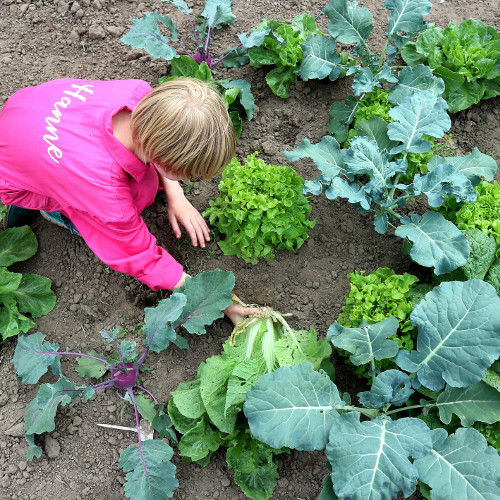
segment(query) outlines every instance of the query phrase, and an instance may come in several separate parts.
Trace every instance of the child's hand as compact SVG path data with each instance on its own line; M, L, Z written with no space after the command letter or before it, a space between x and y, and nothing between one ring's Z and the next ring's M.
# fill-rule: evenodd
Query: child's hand
M175 236L179 239L182 235L179 223L183 226L187 232L190 238L192 243L195 247L199 245L201 248L205 248L205 244L210 240L210 232L206 222L196 208L183 195L173 198L169 198L167 206L169 221L172 227Z
M241 305L237 303L233 303L233 304L227 307L224 312L228 318L232 321L234 325L243 320L245 316L255 314L261 311L256 307L249 307Z

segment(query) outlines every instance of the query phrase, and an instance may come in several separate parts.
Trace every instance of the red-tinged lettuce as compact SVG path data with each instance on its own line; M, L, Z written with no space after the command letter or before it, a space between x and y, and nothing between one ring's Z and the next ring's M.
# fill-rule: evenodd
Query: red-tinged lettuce
M249 263L256 264L260 258L273 259L275 251L285 249L296 252L308 238L308 230L314 227L315 222L307 219L312 209L308 199L303 193L304 180L291 167L266 164L263 160L257 159L255 154L248 156L243 166L235 157L224 170L219 187L219 196L210 202L210 206L203 215L209 217L210 224L214 225L219 234L225 235L225 239L217 243L225 255L236 255Z
M499 35L495 27L483 25L481 21L472 19L467 19L457 26L453 21L444 29L437 27L422 32L416 41L408 43L402 49L402 56L406 63L412 66L419 64L425 64L432 68L434 74L442 78L445 84L445 91L443 95L449 106L449 112L454 113L467 108L483 100L496 96L500 94L500 44Z

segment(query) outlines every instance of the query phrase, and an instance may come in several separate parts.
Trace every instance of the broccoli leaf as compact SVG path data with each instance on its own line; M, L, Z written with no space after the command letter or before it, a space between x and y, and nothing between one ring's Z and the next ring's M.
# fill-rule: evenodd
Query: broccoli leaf
M478 383L464 388L459 388L447 386L444 391L440 394L436 402L439 412L440 419L447 425L451 422L452 414L456 414L460 419L462 426L467 427L471 426L477 421L485 422L491 424L500 420L500 392L482 381Z
M384 3L385 8L391 11L387 31L387 37L391 40L393 36L401 32L414 33L419 32L425 27L422 18L430 13L433 3L429 0L386 0Z
M421 64L414 67L406 66L398 73L398 82L390 88L388 96L391 104L396 105L400 103L407 97L417 92L427 91L431 92L437 96L441 96L444 90L444 83L441 78L435 76L429 67Z
M408 375L398 370L387 370L377 375L369 391L362 392L358 394L360 403L367 408L383 408L389 403L396 406L400 406L405 403L414 391L411 387L411 382Z
M370 35L373 28L372 20L373 16L367 8L360 8L355 3L351 4L343 0L330 0L329 5L322 11L329 17L330 21L327 26L327 30L329 34L336 38L337 42L347 44L355 43L363 46Z
M337 51L335 41L330 37L318 34L314 34L309 36L302 46L303 52L303 59L298 74L303 81L307 81L310 79L323 79L328 77L330 81L334 81L340 76L342 69L340 65L341 61L341 57Z
M420 480L432 487L431 495L433 500L448 500L452 498L466 498L470 500L479 500L498 497L500 485L500 458L495 449L487 445L485 438L477 430L470 428L458 428L456 433L448 436L445 429L439 428L432 431L432 451L427 456L417 458L414 463L418 471Z
M500 319L497 313L500 308L500 298L491 285L480 280L471 280L466 282L444 282L428 293L423 301L417 305L411 314L412 323L418 327L417 350L409 352L401 351L397 354L395 360L399 367L409 372L416 372L420 383L425 387L435 391L442 389L445 382L454 387L464 387L479 382L483 377L487 368L500 356Z
M166 498L171 498L175 490L178 486L178 482L175 476L176 467L170 461L173 455L173 451L171 447L162 440L147 440L142 443L142 450L147 471L146 475L138 446L131 446L125 449L120 455L119 465L126 473L125 496L137 500L163 500Z
M180 317L178 319L189 333L202 334L206 332L205 327L224 315L223 310L227 307L232 304L232 289L234 288L235 280L233 273L217 269L210 272L205 272L192 278L190 277L186 278L185 285L177 290L178 292L185 293L188 298Z
M418 473L416 468L407 457L420 458L428 454L432 448L431 431L422 420L415 418L403 418L393 421L388 417L359 422L359 413L354 412L341 415L333 422L330 433L330 441L327 446L326 453L332 467L332 478L336 494L341 498L349 497L355 500L393 500L401 490L406 498L416 489Z
M236 17L231 10L231 0L206 0L203 12L202 11L201 16L208 20L208 26L219 28L224 24L233 24Z
M169 16L163 16L157 13L146 13L143 17L134 19L133 24L129 32L121 37L121 41L129 45L134 48L144 48L153 58L162 58L169 61L177 55L177 50L169 45L169 38L161 33L158 23L159 21L171 32L171 41L178 41L178 31Z
M177 339L177 335L173 327L170 323L178 319L186 303L187 299L184 294L176 292L171 295L168 299L161 300L158 305L152 308L145 308L145 323L143 330L145 335L144 344L149 345L150 349L156 352L160 352Z
M449 272L464 265L470 253L470 249L467 239L454 224L448 221L440 214L436 212L427 212L421 217L413 213L411 218L402 220L403 224L396 229L395 234L403 238L408 238L413 244L410 253L411 258L420 265L428 267L435 267L434 273L438 275Z
M18 340L12 361L17 371L17 377L24 383L29 384L33 384L37 383L41 376L45 374L50 367L53 374L57 376L61 374L60 369L60 360L58 355L54 354L58 352L59 344L56 343L44 342L45 335L38 332L27 336L19 336Z
M443 136L445 132L451 128L451 121L447 112L447 104L445 100L428 91L421 91L423 92L413 94L407 97L397 106L389 110L389 115L395 120L388 125L388 134L391 139L403 143L390 151L391 154L396 154L404 151L420 153L429 151L431 146L429 142L421 138L424 136L429 136L438 138Z
M397 343L387 339L397 332L399 324L396 318L391 317L375 324L369 325L363 320L359 328L351 328L345 327L336 322L331 325L327 332L327 339L337 347L345 350L351 352L350 360L355 366L359 365L369 363L373 360L387 359L396 356L399 348Z
M282 367L271 373L262 376L248 393L244 406L244 412L253 435L259 440L274 448L289 447L299 450L313 450L324 449L332 423L338 416L336 409L340 409L344 404L335 385L326 374L314 371L311 363L303 363L289 367ZM311 428L315 432L311 436Z

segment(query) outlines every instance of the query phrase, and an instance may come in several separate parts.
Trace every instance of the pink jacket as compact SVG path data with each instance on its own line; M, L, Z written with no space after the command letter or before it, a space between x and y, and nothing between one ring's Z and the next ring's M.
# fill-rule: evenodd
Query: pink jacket
M141 98L151 90L149 84L140 80L106 81L91 81L72 79L62 79L23 89L15 93L7 102L0 113L0 199L5 203L38 210L59 211L72 221L92 251L112 269L133 276L155 290L171 288L180 280L183 268L166 250L156 244L156 239L149 231L139 214L153 202L159 186L158 177L153 165L145 165L112 135L112 117L123 108L133 110Z

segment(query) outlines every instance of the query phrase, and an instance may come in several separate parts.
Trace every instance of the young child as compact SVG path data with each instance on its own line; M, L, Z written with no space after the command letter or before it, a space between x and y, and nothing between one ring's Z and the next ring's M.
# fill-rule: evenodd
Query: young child
M154 201L158 189L162 185L166 197L169 221L176 237L181 238L180 224L185 228L194 246L204 247L209 238L209 229L204 219L186 198L178 181L182 179L209 179L218 174L235 154L236 144L233 126L222 98L210 85L196 79L180 78L163 84L154 89L142 80L98 81L62 79L19 90L6 103L0 113L0 200L10 207L7 224L20 224L15 220L24 209L39 210L49 218L58 220L73 232L80 234L94 253L112 269L133 276L153 289L173 289L183 285L187 276L182 267L164 248L160 247L140 216L141 212ZM246 315L256 313L257 309L233 304L224 311L234 324Z

